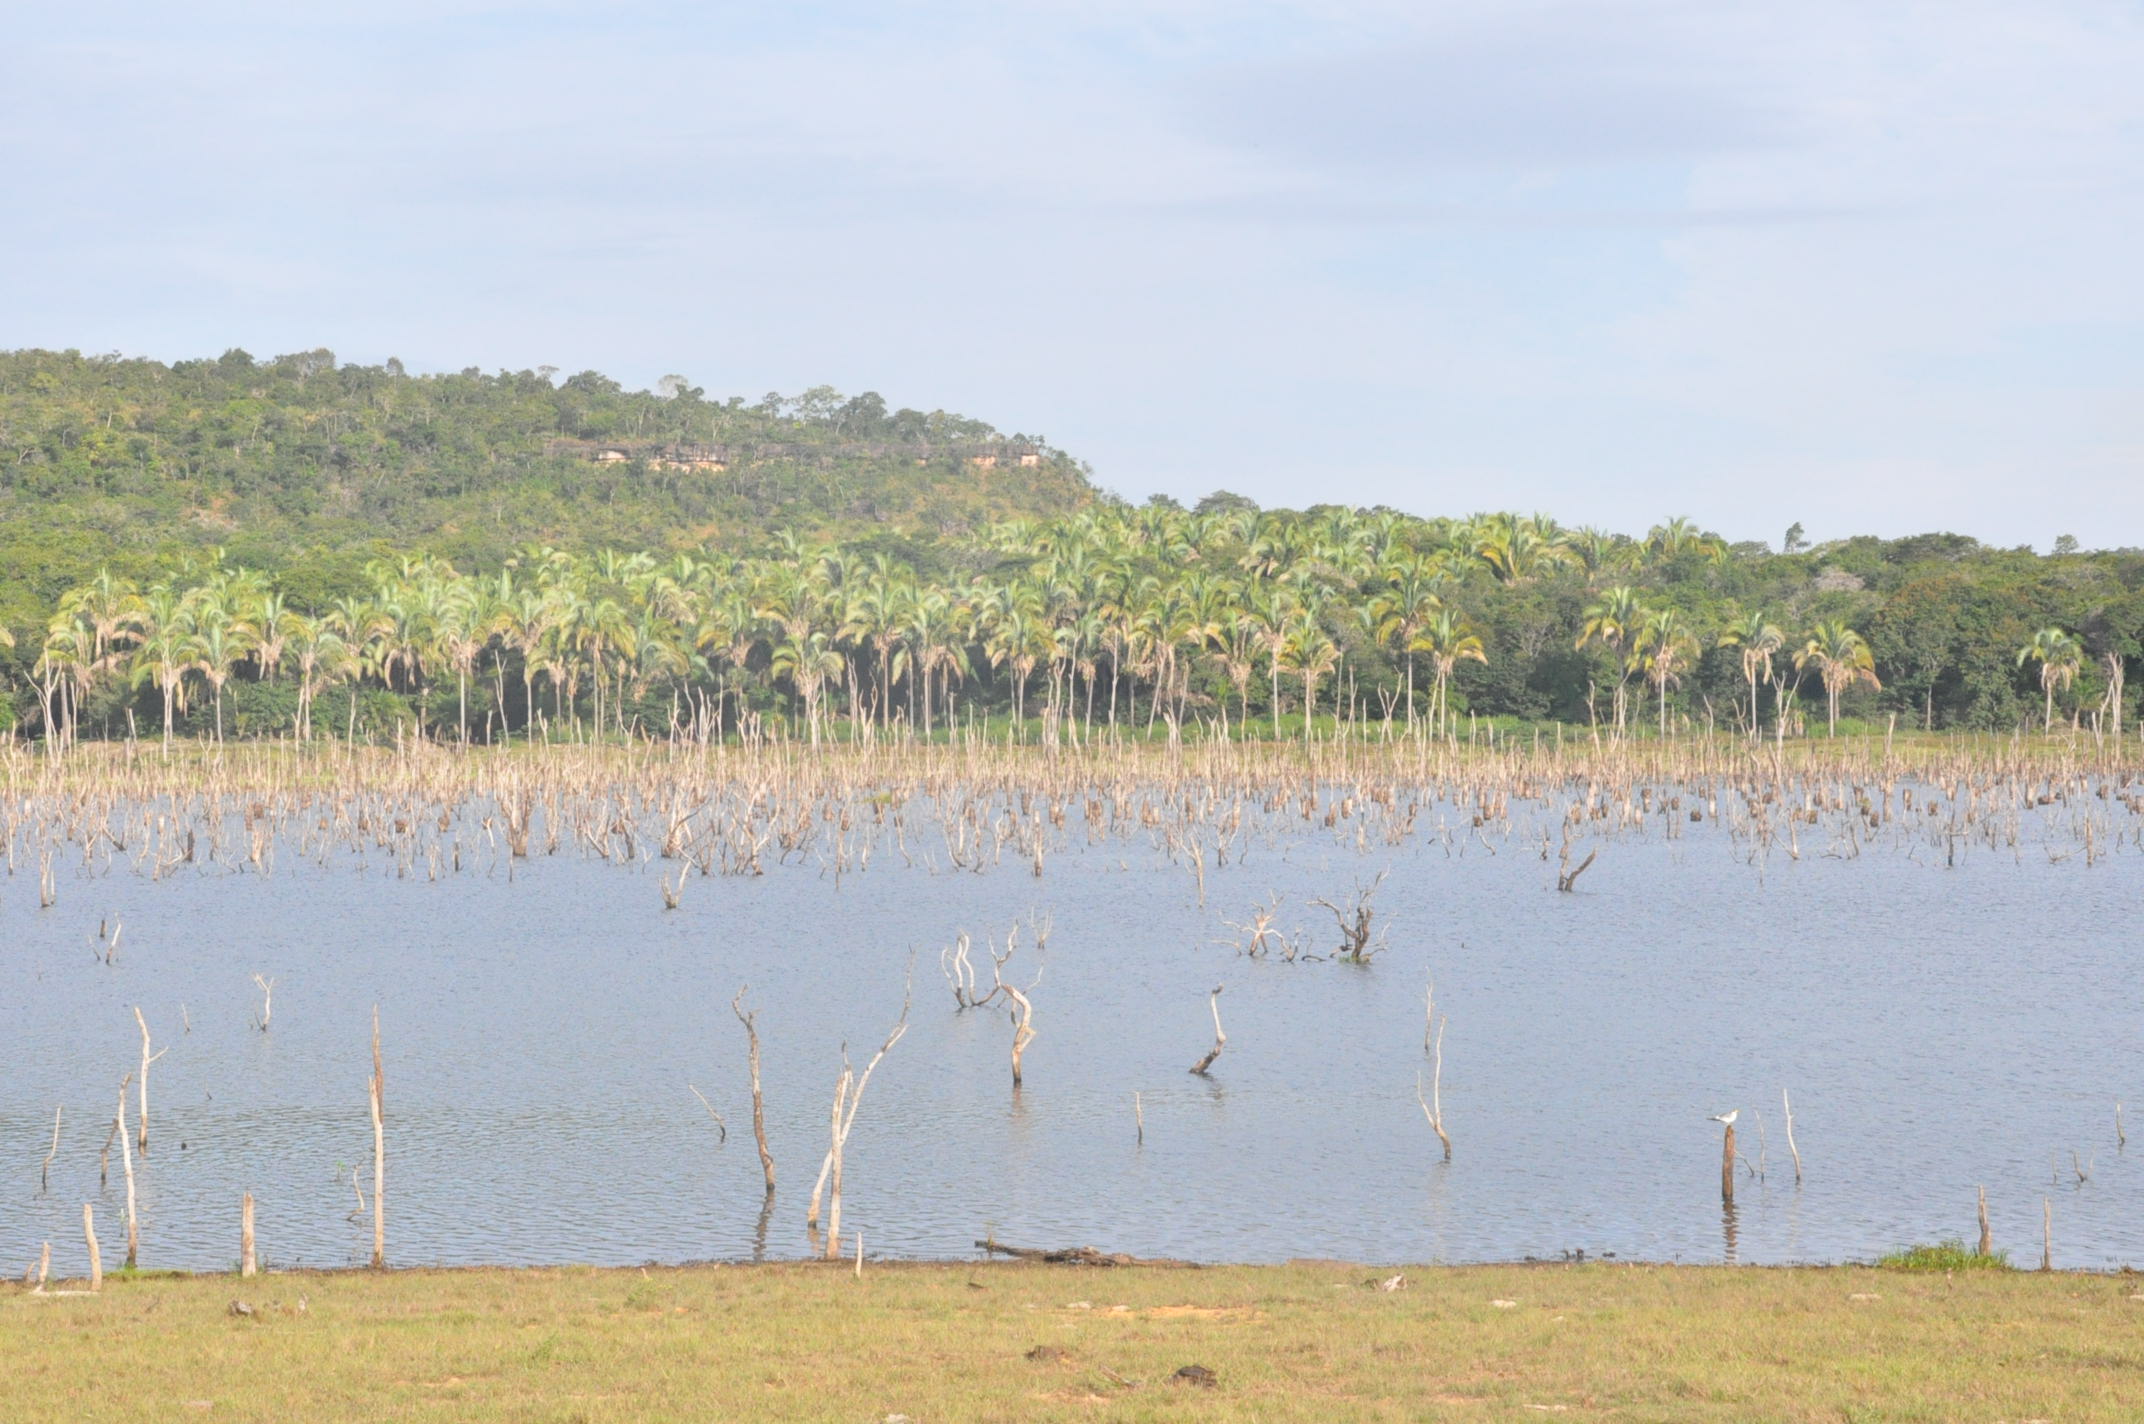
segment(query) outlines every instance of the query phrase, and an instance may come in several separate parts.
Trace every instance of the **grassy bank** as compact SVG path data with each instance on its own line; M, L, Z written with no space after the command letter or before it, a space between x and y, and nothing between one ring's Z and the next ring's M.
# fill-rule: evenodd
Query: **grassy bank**
M810 1265L633 1270L491 1270L108 1280L101 1297L0 1293L5 1418L12 1421L178 1419L634 1420L703 1419L1132 1419L2127 1420L2144 1415L2144 1284L2138 1278L1978 1271L1952 1276L1852 1268L1782 1270L1607 1266L1407 1270L1402 1289L1378 1290L1389 1269L1310 1264L1271 1268L1081 1270L1033 1265L876 1265L864 1273ZM1173 1378L1192 1364L1213 1372L1211 1385Z

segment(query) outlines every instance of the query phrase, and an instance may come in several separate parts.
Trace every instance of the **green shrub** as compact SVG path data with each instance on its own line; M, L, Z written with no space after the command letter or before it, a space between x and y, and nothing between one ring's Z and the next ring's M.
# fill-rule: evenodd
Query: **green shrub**
M1944 1271L1978 1269L2012 1269L2006 1252L1998 1251L1985 1255L1969 1250L1961 1239L1950 1238L1933 1244L1921 1244L1901 1248L1878 1258L1876 1265L1881 1268L1922 1271Z

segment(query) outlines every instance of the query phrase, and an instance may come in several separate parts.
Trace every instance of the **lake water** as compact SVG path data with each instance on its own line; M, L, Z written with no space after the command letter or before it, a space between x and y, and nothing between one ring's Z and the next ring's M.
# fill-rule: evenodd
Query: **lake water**
M1417 833L1396 847L1282 819L1204 882L1146 838L1064 839L1038 879L1013 858L983 874L881 852L861 874L793 858L757 877L691 876L675 912L663 907L664 860L623 865L559 850L514 864L487 848L436 881L381 854L279 855L270 874L195 863L161 879L61 858L55 906L38 909L33 859L0 891L0 1267L54 1243L56 1270L81 1271L80 1205L95 1201L108 1262L122 1251L120 1157L100 1190L97 1168L120 1080L138 1061L137 1004L166 1054L151 1071L151 1155L137 1163L143 1266L225 1270L236 1260L239 1193L258 1197L260 1252L271 1266L351 1265L370 1251L350 1172L370 1186L369 1015L379 1005L386 1069L392 1263L604 1263L799 1256L843 1041L861 1065L894 1022L913 958L912 1026L872 1080L849 1142L845 1220L875 1256L962 1257L978 1238L1246 1263L1302 1257L1445 1263L1586 1254L1682 1261L1829 1262L1974 1230L1975 1188L1986 1186L1997 1244L2037 1264L2043 1198L2051 1198L2057 1265L2144 1264L2144 1111L2133 1153L2117 1147L2116 1101L2144 1104L2144 984L2137 972L2144 855L2122 844L2090 866L2048 814L2026 813L2018 845L1980 846L1949 869L1941 849L1876 846L1857 856L1748 857L1712 822L1609 839L1572 895L1538 845L1554 809L1475 836L1463 811L1426 807ZM1025 937L1007 975L1032 991L1037 1032L1015 1093L1003 1011L956 1011L939 954L963 930L981 940L1035 914L1051 922L1043 953ZM1277 892L1280 928L1325 951L1336 937L1315 896L1342 899L1383 870L1375 901L1390 946L1369 965L1245 958L1226 924ZM1429 975L1448 1025L1441 1086L1456 1156L1444 1165L1416 1099ZM777 1195L764 1212L735 991L758 1007ZM1745 1173L1732 1214L1719 1201L1719 1113L1731 1109L1759 1178ZM1207 994L1218 983L1228 1046L1208 1079L1185 1071L1212 1043ZM1778 1109L1790 1090L1805 1179L1796 1186ZM256 972L277 980L271 1031L256 1031ZM56 1103L66 1109L47 1193L37 1186ZM98 927L117 920L124 936L107 964ZM729 1120L723 1144L690 1084Z

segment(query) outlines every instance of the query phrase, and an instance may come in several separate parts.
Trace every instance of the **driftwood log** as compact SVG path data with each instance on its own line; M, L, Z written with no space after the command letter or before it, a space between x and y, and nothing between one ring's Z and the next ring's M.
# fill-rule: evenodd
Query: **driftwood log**
M991 1254L1052 1264L1101 1267L1127 1267L1132 1266L1195 1269L1199 1263L1171 1258L1142 1258L1122 1253L1105 1253L1088 1246L1052 1249L1041 1249L1017 1247L986 1238L974 1243L977 1248Z

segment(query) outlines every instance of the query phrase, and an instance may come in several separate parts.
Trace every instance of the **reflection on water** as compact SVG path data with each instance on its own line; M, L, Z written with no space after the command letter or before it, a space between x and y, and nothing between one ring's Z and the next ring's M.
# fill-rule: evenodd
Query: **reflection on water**
M256 1195L262 1256L274 1266L362 1262L370 1228L352 1213L352 1168L369 1184L369 1011L379 1004L387 1075L391 1261L623 1262L799 1255L843 1044L876 1046L898 1012L911 954L918 968L911 1030L880 1066L847 1149L845 1218L885 1255L963 1256L976 1238L1220 1260L1471 1260L1587 1254L1764 1262L1867 1257L1905 1242L1973 1233L1976 1185L1986 1182L1997 1244L2030 1259L2050 1161L2087 1163L2089 1181L2065 1181L2059 1264L2144 1262L2144 1180L2115 1142L2114 1103L2144 1093L2144 988L2132 950L2144 857L1975 856L1955 868L1898 854L1743 863L1708 821L1669 840L1614 839L1572 895L1525 833L1352 848L1312 834L1254 842L1198 881L1158 851L1067 845L1045 873L938 874L888 855L840 881L799 860L755 878L699 877L666 913L657 861L635 870L561 854L429 880L379 864L283 856L272 877L193 865L161 879L77 872L48 911L20 887L0 901L0 1018L11 1038L0 1092L0 1262L79 1255L81 1203L94 1202L112 1239L124 1188L98 1186L97 1163L120 1078L138 1065L137 1004L167 1055L153 1069L153 1153L136 1164L145 1265L221 1269L235 1261L239 1194ZM960 1012L935 976L938 949L961 931L998 934L1032 911L1053 917L1037 983L1023 1089L1008 1083L1012 1025L997 1009ZM1389 868L1376 903L1392 947L1367 966L1246 959L1220 940L1274 892L1282 931L1320 949L1333 929L1311 898L1344 896ZM782 1186L768 1201L748 1130L718 1142L689 1082L735 1124L750 1121L743 1038L728 1001L748 981L760 1013L770 1138ZM1738 1106L1744 1149L1778 1134L1781 1089L1791 1089L1805 1184L1776 1159L1743 1176L1714 1236L1719 1144L1708 1115ZM1447 1167L1416 1103L1425 979L1433 972L1445 1036L1442 1099L1455 1157ZM1209 1080L1185 1072L1213 1041L1207 995L1224 983L1228 1043ZM272 1031L257 1031L255 973L277 980ZM48 1193L37 1189L56 1104L66 1107ZM106 964L96 929L123 918L124 947Z

